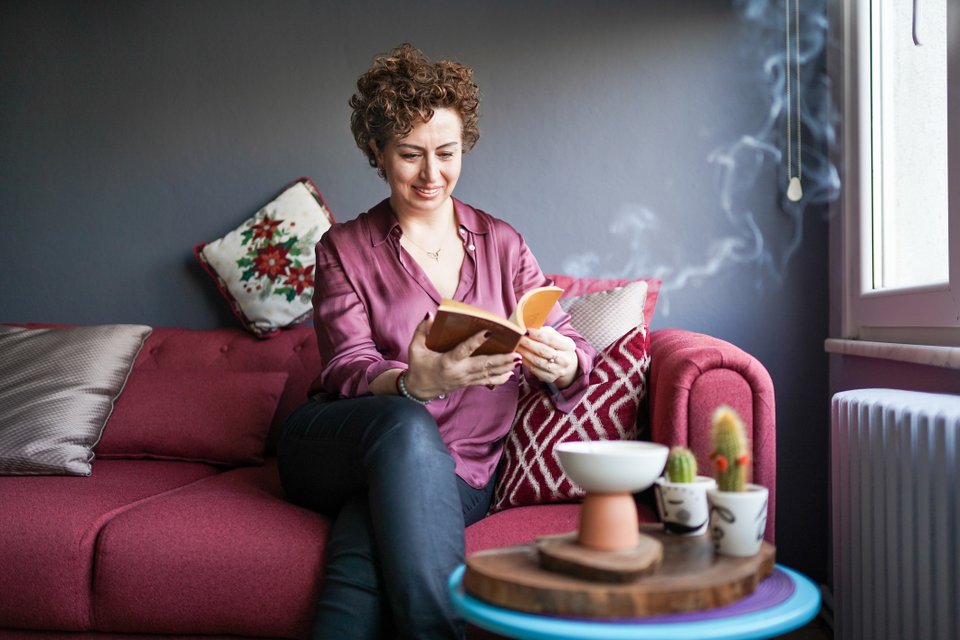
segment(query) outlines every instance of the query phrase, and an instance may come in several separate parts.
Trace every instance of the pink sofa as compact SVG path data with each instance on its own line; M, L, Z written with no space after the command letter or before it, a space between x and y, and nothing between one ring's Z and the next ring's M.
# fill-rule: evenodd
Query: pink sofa
M201 371L212 380L227 371L286 371L289 375L275 415L264 465L226 468L203 462L130 458L94 460L92 476L0 476L0 638L138 637L153 634L181 637L242 637L303 638L307 630L314 601L323 578L322 562L328 519L285 502L270 452L277 425L302 400L319 364L313 330L301 327L261 341L238 329L193 330L156 328L137 358L128 386L151 370ZM727 342L681 330L653 331L648 407L651 437L666 444L689 444L707 464L709 414L720 402L732 405L745 417L753 442L754 480L771 488L767 538L774 536L775 460L774 392L768 373L754 358ZM550 504L509 509L486 518L467 530L468 551L527 542L539 535L574 530L578 515L578 504ZM654 519L649 500L640 499L643 518Z

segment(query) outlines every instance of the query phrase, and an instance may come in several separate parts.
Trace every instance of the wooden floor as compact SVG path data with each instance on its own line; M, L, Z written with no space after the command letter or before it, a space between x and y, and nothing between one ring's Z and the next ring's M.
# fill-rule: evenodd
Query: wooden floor
M833 631L819 616L805 626L780 637L786 640L833 640Z
M779 637L782 640L833 640L833 631L819 616L805 626L787 634ZM467 640L507 640L505 637L491 633L473 626L469 624L467 636Z

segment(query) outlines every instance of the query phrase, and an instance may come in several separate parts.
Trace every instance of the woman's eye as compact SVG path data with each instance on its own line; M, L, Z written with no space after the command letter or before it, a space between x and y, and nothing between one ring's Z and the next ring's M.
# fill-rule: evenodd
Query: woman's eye
M454 154L451 152L444 152L439 154L440 159L449 159L454 157Z
M420 157L419 154L415 154L411 153L409 154L402 154L402 158L406 160L412 160L416 159Z

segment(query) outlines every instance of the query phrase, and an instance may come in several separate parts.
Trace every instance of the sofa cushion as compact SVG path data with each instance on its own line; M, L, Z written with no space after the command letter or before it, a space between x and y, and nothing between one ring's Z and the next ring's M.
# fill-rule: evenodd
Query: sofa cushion
M95 546L102 526L133 505L216 473L217 469L205 464L175 462L97 460L94 474L88 477L60 476L0 476L0 616L0 628L12 628L81 631L90 629L90 590Z
M81 327L30 329L18 327L0 327L0 473L21 475L46 474L90 475L95 445L114 406L114 400L123 388L135 359L151 329L142 325L102 325Z
M212 375L208 372L165 370L139 370L134 373L118 400L95 452L102 458L149 458L200 461L223 465L261 464L268 432L288 377L287 372L223 372Z
M280 329L298 324L310 316L315 262L314 246L333 221L318 189L308 178L301 178L286 188L273 200L238 227L215 241L197 244L194 249L196 257L204 268L215 280L220 291L243 326L259 337L268 337L277 333Z
M310 385L320 369L320 358L314 330L308 326L300 326L285 331L269 340L261 340L238 327L201 330L156 327L136 362L132 377L149 370L192 371L203 372L214 377L231 371L250 372L265 372L286 371L289 377L273 421L272 431L268 437L267 454L271 454L280 426L287 416L307 398Z
M477 551L533 542L539 536L565 533L577 529L579 520L580 504L564 503L521 507L498 512L488 516L468 527L466 531L466 550L468 554Z
M512 428L506 439L493 500L490 510L494 512L511 507L577 499L584 495L583 490L571 482L563 472L553 447L560 442L586 440L629 439L637 436L640 405L646 390L646 378L650 363L646 326L639 325L619 339L598 355L587 389L576 406L568 413L558 412L545 391L522 380L517 414Z
M578 529L580 511L581 507L579 503L558 503L514 508L492 514L468 527L466 531L466 550L468 554L482 550L531 543L541 536L569 533ZM643 501L638 501L638 514L641 522L656 522L658 518L653 504Z
M323 544L328 534L328 521L322 516L293 505L284 499L273 458L263 466L238 468L201 481L128 510L111 520L101 532L93 584L95 616L99 630L116 632L193 633L280 637L304 637L307 633L322 575Z

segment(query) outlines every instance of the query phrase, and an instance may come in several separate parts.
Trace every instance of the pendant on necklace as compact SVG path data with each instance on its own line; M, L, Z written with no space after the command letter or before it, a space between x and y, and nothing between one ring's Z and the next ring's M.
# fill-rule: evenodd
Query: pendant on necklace
M435 262L439 263L439 258L442 247L433 252L425 250L426 255L430 258L434 260Z

